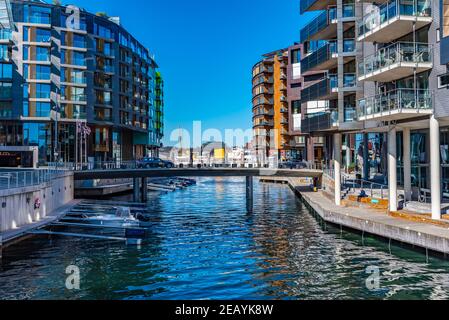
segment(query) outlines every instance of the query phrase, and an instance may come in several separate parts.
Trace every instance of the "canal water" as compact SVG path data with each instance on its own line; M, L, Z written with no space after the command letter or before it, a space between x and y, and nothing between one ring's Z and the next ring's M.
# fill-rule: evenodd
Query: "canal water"
M151 229L149 243L138 248L115 242L82 239L52 238L33 238L4 249L0 270L0 298L5 299L397 299L449 299L449 265L447 261L431 257L428 264L424 254L394 246L389 248L388 243L323 225L301 204L287 186L255 183L255 206L253 214L247 213L245 207L245 181L240 179L216 179L200 178L196 186L172 193L151 195L148 206L153 212L151 220L155 224ZM66 268L72 265L80 269L80 290L67 290L66 285Z

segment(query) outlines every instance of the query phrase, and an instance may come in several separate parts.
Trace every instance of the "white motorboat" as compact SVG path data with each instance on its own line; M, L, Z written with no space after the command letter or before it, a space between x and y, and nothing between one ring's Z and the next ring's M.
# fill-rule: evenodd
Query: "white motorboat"
M86 216L88 215L82 217L82 222L84 223L97 225L119 227L127 228L134 227L140 227L140 221L133 216L129 207L118 207L115 214L103 214L92 216Z

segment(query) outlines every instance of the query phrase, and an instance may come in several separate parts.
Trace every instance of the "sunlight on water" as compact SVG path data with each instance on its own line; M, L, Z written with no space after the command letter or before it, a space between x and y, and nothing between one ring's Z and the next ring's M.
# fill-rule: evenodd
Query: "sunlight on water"
M64 238L34 238L8 248L3 253L4 258L0 268L0 298L5 299L405 299L449 299L449 265L447 261L434 258L427 265L425 256L419 253L393 246L391 255L387 243L349 233L328 226L324 228L303 206L286 186L255 183L255 206L253 214L246 213L244 179L198 179L198 185L172 193L151 196L148 206L152 211L149 243L139 248L126 246L122 243ZM66 290L66 267L75 264L80 270L80 290ZM367 267L378 268L380 275L378 288L370 291L367 287Z

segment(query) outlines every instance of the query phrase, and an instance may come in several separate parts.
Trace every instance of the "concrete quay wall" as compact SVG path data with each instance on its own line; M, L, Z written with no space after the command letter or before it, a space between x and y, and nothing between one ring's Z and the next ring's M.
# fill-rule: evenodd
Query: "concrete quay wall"
M69 203L74 200L74 189L73 172L62 173L56 178L48 182L45 182L39 185L12 189L0 190L0 232L4 232L19 228L39 221L46 217L52 212ZM36 204L40 201L40 205Z

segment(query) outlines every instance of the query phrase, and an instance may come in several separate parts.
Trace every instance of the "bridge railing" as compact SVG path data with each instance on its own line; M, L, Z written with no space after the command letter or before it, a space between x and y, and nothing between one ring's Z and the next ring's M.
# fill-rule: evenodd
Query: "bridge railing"
M276 167L267 164L245 163L232 163L212 164L204 163L182 164L175 164L174 168L194 168L198 169L217 168L243 168L266 169L299 169L322 170L324 166L320 163L312 162L302 162L300 163L286 164L284 163L280 164ZM87 170L106 170L141 169L139 165L138 161L97 161L99 162L81 163L71 163L67 162L63 163L49 163L47 167L57 170L86 171Z
M63 175L66 171L61 170L49 169L39 169L37 170L29 170L7 171L0 171L0 190L19 188L34 186L39 185L43 183L48 182L59 177Z

